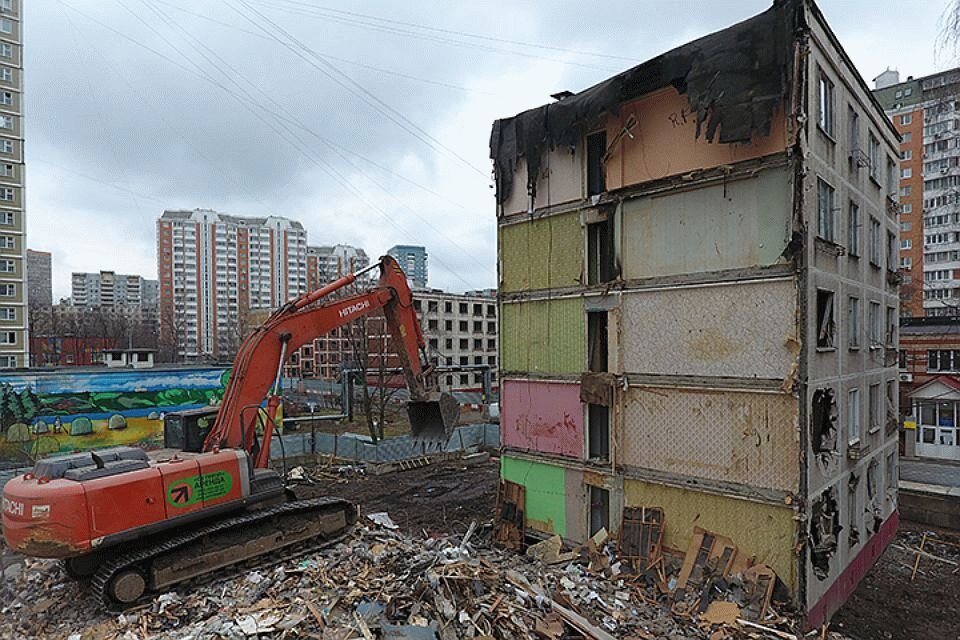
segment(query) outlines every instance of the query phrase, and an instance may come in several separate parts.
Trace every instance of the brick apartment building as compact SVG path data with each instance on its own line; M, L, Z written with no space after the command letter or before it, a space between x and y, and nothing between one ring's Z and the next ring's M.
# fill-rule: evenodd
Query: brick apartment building
M494 291L480 291L461 294L449 293L438 290L420 290L415 292L414 304L419 317L427 346L427 356L434 365L464 370L445 371L440 374L439 382L442 389L455 391L480 390L483 384L483 372L479 367L491 367L494 383L496 378L498 343L498 329L496 295ZM342 367L356 367L354 345L359 335L354 327L341 327L301 348L291 357L285 370L285 375L296 378L333 380L339 378ZM375 371L382 357L387 368L399 367L399 363L382 317L374 315L365 320L368 344L369 368ZM403 380L398 378L391 382L401 386Z
M900 392L904 429L902 433L902 452L904 456L956 460L960 460L960 316L935 316L927 317L903 318L900 331Z
M307 246L307 288L311 291L319 288L347 274L353 273L369 266L370 260L365 251L361 248L343 244L326 246Z
M952 69L927 76L900 81L898 72L887 70L875 79L876 89L874 93L901 134L900 198L901 204L900 233L900 252L903 283L901 289L901 315L913 317L958 315L960 304L960 69Z
M231 360L247 330L247 320L250 310L275 307L307 291L307 234L300 222L278 217L243 217L229 215L206 209L196 209L191 211L165 211L157 222L157 245L160 309L161 340L180 357Z
M762 14L663 54L577 94L557 94L558 101L495 122L490 142L496 177L500 287L501 477L524 495L526 528L580 542L603 527L616 534L627 507L662 508L665 546L687 551L697 526L733 540L740 552L772 567L812 626L830 619L896 532L897 424L897 362L899 136L812 0L782 0Z

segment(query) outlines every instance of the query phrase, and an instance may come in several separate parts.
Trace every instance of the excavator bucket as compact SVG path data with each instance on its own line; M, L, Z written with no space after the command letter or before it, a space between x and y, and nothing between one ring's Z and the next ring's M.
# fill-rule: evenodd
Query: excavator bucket
M446 392L432 392L426 400L412 400L408 402L407 409L414 439L432 445L434 449L445 445L459 418L460 407L458 401L450 394Z

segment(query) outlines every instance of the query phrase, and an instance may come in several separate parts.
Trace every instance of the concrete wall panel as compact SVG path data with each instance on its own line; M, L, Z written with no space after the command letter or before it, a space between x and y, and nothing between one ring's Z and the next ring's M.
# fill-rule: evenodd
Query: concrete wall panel
M738 483L754 487L795 492L800 488L797 400L791 395L766 393L667 388L633 388L626 392L622 444L619 462L631 466L719 481Z
M796 343L789 338L796 336L796 290L793 280L776 280L717 286L690 287L632 292L623 296L623 316L629 319L622 328L622 362L624 371L635 373L780 379L786 376L795 358Z
M793 550L797 535L791 507L758 503L730 497L627 479L624 488L626 506L663 507L665 521L664 544L668 547L684 551L688 548L695 526L729 537L741 552L756 556L756 560L771 566L793 594L797 589L797 573Z
M790 174L785 168L770 168L752 177L661 196L639 198L626 201L623 206L623 272L627 279L663 276L776 264L790 237Z
M703 136L696 138L696 115L691 113L687 97L679 94L674 88L668 88L647 95L620 108L618 117L609 117L607 123L607 143L618 140L607 163L607 186L610 190L699 169L714 167L785 151L787 144L786 122L782 109L773 115L769 136L755 135L750 145L709 143ZM628 122L637 122L630 130L631 136L620 135Z
M501 335L501 369L505 372L581 373L584 368L585 356L585 339L583 302L581 298L566 298L554 300L502 304L500 317Z
M505 226L500 229L500 239L502 291L509 292L576 286L580 284L584 261L583 256L584 239L577 212L542 218L530 222Z
M582 407L579 398L579 385L574 383L553 383L506 379L501 382L501 441L504 446L580 458L584 450L584 423Z

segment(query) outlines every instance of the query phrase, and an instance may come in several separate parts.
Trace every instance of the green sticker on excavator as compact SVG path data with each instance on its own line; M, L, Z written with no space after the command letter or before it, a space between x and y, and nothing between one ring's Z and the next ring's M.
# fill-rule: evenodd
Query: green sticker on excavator
M211 501L222 497L228 494L232 488L233 480L232 476L226 471L218 471L213 473L191 476L177 480L168 487L166 498L169 504L179 509L199 503L204 500Z

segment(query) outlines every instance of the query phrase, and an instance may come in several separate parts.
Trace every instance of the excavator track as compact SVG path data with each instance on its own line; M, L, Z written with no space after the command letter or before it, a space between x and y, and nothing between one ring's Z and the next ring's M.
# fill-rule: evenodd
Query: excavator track
M171 588L184 582L229 574L234 567L250 562L263 566L292 559L298 555L336 543L351 531L357 517L356 507L348 501L333 497L322 497L285 503L229 517L119 555L98 566L90 582L91 591L107 610L117 610L129 607L151 597L158 591ZM275 561L265 565L259 561L275 554Z

